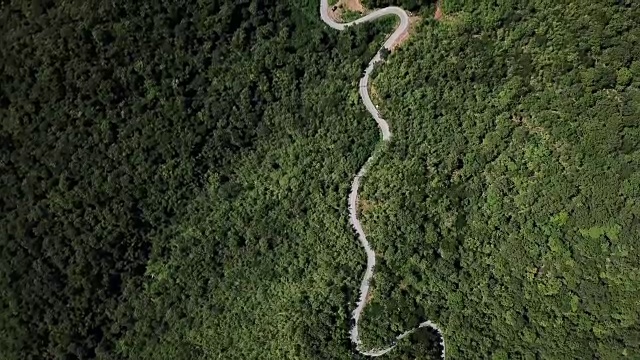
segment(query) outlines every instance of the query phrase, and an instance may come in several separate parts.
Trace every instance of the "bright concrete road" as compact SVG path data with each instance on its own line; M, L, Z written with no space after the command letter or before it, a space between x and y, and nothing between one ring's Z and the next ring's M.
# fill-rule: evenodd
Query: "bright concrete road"
M351 330L351 341L357 345L357 350L363 355L375 357L383 355L395 348L396 341L389 347L378 349L362 350L359 332L359 321L366 304L366 300L370 290L370 283L375 265L375 254L367 239L357 215L358 192L361 180L365 175L370 166L374 163L379 154L375 150L353 180L348 201L350 222L355 230L367 256L367 265L360 288L360 297L352 316L354 324ZM389 7L377 10L349 23L339 23L330 18L328 0L321 0L320 11L322 20L331 27L337 30L343 30L350 26L374 20L384 16L395 15L400 19L400 24L385 42L382 47L390 50L399 38L409 30L409 17L406 11L398 7ZM359 92L365 106L377 123L382 133L382 139L385 143L391 139L391 134L388 124L380 115L377 109L371 100L368 90L370 75L376 63L381 61L381 48L369 63L359 83ZM419 328L428 326L438 332L442 340L441 344L443 348L442 359L445 359L445 346L443 332L437 324L427 320L416 327L397 336L395 340L399 340L409 335Z

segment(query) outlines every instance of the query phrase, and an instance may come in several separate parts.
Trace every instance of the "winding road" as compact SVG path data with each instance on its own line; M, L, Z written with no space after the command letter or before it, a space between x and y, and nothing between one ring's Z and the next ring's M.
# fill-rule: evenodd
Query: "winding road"
M354 324L351 330L351 341L356 344L357 351L364 355L375 357L383 355L395 348L397 340L400 340L422 327L429 327L440 334L442 349L441 359L445 359L446 351L443 332L438 325L430 321L426 321L396 337L396 341L386 348L363 350L359 334L359 321L366 304L366 300L370 290L370 282L372 278L376 260L374 252L367 239L357 215L358 192L361 180L365 175L369 168L375 161L381 148L377 148L357 174L353 180L348 202L350 220L367 255L367 264L365 273L360 286L360 297L352 316ZM406 11L398 7L388 7L377 10L349 23L338 23L329 17L329 7L328 0L321 0L320 13L322 20L330 27L337 30L343 30L350 26L375 20L381 17L391 15L397 16L400 20L400 24L385 42L383 46L369 63L359 83L359 93L368 111L372 115L381 131L383 142L388 142L392 136L387 122L382 118L371 100L368 90L370 76L376 63L382 61L381 52L383 48L391 50L393 46L409 28L409 16Z

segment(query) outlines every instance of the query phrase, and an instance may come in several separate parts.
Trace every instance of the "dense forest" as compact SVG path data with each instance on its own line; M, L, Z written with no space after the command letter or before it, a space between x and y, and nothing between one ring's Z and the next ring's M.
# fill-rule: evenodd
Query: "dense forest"
M366 259L348 222L346 201L351 179L379 142L378 130L358 97L357 79L395 22L389 19L335 33L318 20L318 1L275 0L11 1L0 3L0 359L358 359L347 333ZM615 359L640 357L640 147L640 4L629 0L603 2L527 0L488 1L446 0L441 22L424 16L408 41L377 70L373 93L395 136L364 180L361 204L362 222L379 257L372 296L363 316L361 334L368 345L383 345L399 333L428 318L443 326L449 359ZM419 330L386 357L394 359L438 358L438 336L427 330ZM433 11L433 1L369 0L367 7L398 5L413 11Z
M541 1L474 2L447 0L443 21L424 20L408 44L390 56L373 83L382 111L396 137L364 182L361 205L365 229L379 256L374 295L365 312L361 333L373 344L383 344L400 329L411 327L424 315L444 326L448 357L459 359L640 359L640 242L640 26L640 6L637 2Z
M388 28L367 25L342 34L329 31L318 21L316 5L255 0L251 1L61 2L3 3L0 15L2 25L0 115L2 119L0 175L1 180L0 349L1 359L182 358L210 357L212 352L246 359L261 351L273 358L287 347L291 353L319 347L349 355L347 316L363 261L342 212L351 173L368 157L378 133L358 100L355 82ZM266 309L295 315L266 317L278 324L289 324L274 351L260 350L268 341L266 326L252 321ZM276 291L270 304L254 293ZM221 327L225 336L210 332ZM310 322L301 328L294 321Z

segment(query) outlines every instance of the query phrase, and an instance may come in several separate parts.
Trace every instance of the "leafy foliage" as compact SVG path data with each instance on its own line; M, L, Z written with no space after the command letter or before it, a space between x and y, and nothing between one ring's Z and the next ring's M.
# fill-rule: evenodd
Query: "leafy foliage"
M4 359L289 359L358 359L347 334L365 258L347 221L346 202L350 180L378 143L378 130L358 98L357 79L393 24L392 19L335 33L319 21L316 1L236 0L192 1L59 1L7 2L0 4L0 183L0 258L0 357ZM638 245L640 197L640 100L639 5L633 2L468 1L447 0L442 23L425 18L410 40L376 69L375 89L383 116L389 120L395 137L365 179L360 205L365 228L379 257L371 297L360 330L368 346L381 345L427 318L438 322L445 331L448 359L635 358L640 354ZM402 341L388 358L438 358L438 336L423 328ZM370 2L369 7L385 7L389 2ZM411 1L393 4L412 8Z
M296 237L287 231L287 220L303 216L295 229L311 229L317 211L329 211L329 215L318 220L336 231L325 233L323 248L316 248L313 240L304 243L313 248L310 259L340 240L354 254L358 254L341 211L350 174L365 160L376 137L375 125L358 105L355 81L376 47L373 33L383 34L372 25L339 35L328 31L314 18L304 18L308 10L277 1L230 2L35 2L30 6L17 2L2 4L2 90L0 94L2 207L1 270L0 354L3 359L54 358L119 358L123 353L133 357L193 358L205 353L185 337L198 328L193 319L223 302L223 289L210 300L210 281L233 289L235 283L222 283L223 268L209 265L226 261L243 253L266 252L259 270L292 255L286 252ZM346 334L350 290L362 265L358 258L344 257L344 268L325 261L338 286L321 290L335 299L314 310L331 316L337 334ZM195 241L184 233L196 219L207 219L194 230L218 238L201 238L208 251L198 258L181 241ZM162 287L162 259L179 259L181 272L174 274L172 287ZM192 266L212 268L193 280ZM333 199L306 199L311 190ZM296 292L300 304L319 301ZM301 332L300 341L314 341L316 335ZM278 279L282 272L263 271L268 278ZM228 335L243 325L226 323ZM264 185L243 196L258 179ZM255 175L243 184L240 171ZM158 342L164 335L177 341ZM181 301L187 293L194 302ZM343 309L342 318L332 310ZM317 175L324 163L323 177Z
M382 344L401 329L409 328L425 315L445 327L448 356L462 359L563 358L636 358L640 353L639 253L640 153L638 147L640 108L639 29L635 24L640 8L635 2L602 3L580 2L509 1L499 4L446 1L447 17L441 22L425 21L407 46L392 54L374 82L384 117L390 119L394 138L385 157L371 170L363 186L363 222L380 257L372 300L365 314L362 332L370 344Z

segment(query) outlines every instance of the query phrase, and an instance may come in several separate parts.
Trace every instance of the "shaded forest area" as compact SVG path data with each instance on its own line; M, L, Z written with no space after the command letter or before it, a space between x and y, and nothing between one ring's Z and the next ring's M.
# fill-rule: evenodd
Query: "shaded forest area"
M277 263L303 274L317 256L329 256L328 248L315 248L318 238L292 235L290 222L299 217L296 232L324 222L323 244L352 255L358 252L342 212L350 176L368 156L378 133L359 103L355 83L380 41L385 25L363 26L343 34L327 31L317 18L317 4L255 0L251 1L120 1L110 2L64 1L5 2L0 7L0 116L2 123L0 134L0 230L0 358L9 359L211 358L213 352L227 358L278 357L260 349L254 338L241 332L251 328L240 319L256 317L268 302L242 303L237 284L283 278L273 267ZM307 283L279 305L294 306L299 316L284 318L316 322L326 315L328 323L301 328L281 345L299 352L301 344L349 355L347 312L362 260L347 254L322 274L339 285L318 284L318 291L335 299L331 303L318 299ZM287 250L299 243L313 248L306 263ZM208 333L213 323L222 326L223 334ZM235 265L238 279L223 273ZM327 343L327 336L334 336L334 350ZM161 271L170 265L174 271L167 275ZM197 244L190 236L203 233ZM242 174L254 177L243 182Z
M379 256L372 299L365 312L361 331L367 344L385 344L390 336L417 323L425 315L444 327L449 359L640 359L640 102L640 3L632 1L525 1L487 2L448 0L444 2L446 15L440 23L426 18L406 46L391 55L373 82L384 119L388 119L395 137L377 166L372 167L363 185L362 202L363 226Z
M392 19L335 33L319 21L317 1L237 0L191 1L10 1L0 4L0 302L0 359L359 359L347 335L366 258L346 218L349 182L379 141L378 130L357 95L357 79L393 24ZM640 357L638 237L640 226L640 82L640 6L635 2L481 1L447 0L441 23L425 18L410 39L378 69L374 85L383 115L389 122L395 138L364 180L361 207L363 223L378 257L373 295L363 317L361 332L367 344L386 345L394 336L428 318L438 322L445 331L448 359L574 358L629 359ZM388 359L438 358L435 334L421 329L388 355ZM393 2L412 10L413 1ZM392 4L372 1L368 8Z

